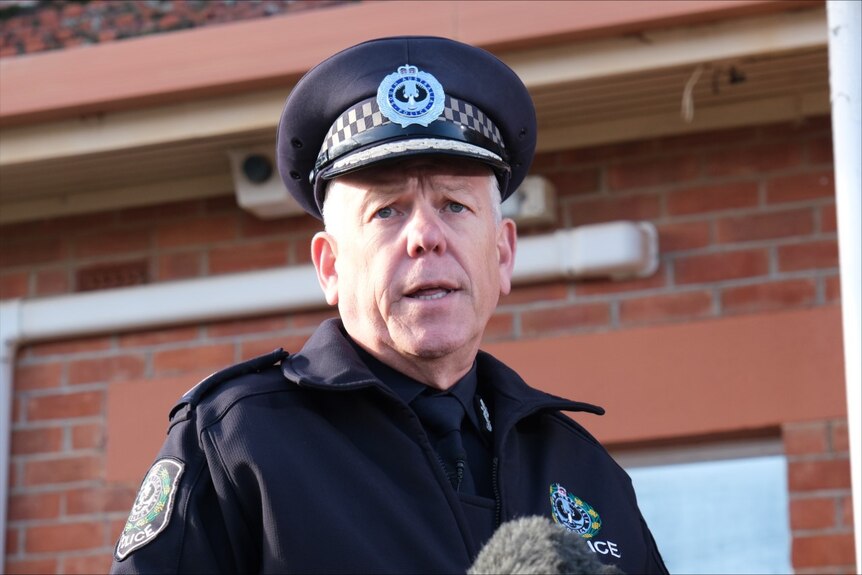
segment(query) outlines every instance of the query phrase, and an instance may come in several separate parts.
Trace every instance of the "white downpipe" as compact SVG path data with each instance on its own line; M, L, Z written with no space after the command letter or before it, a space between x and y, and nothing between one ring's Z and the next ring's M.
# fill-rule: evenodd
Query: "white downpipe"
M0 533L5 533L10 458L11 416L15 351L23 343L152 328L205 321L209 322L324 307L326 303L317 281L316 272L311 264L279 269L233 274L149 285L24 300L13 300L0 303L0 431ZM613 277L640 276L652 274L658 265L658 250L656 229L649 223L613 222L527 238L518 244L513 283L523 283L563 277L609 276ZM5 558L5 537L0 537L0 562ZM595 257L604 251L607 258Z
M858 0L842 1L830 0L827 4L827 11L834 161L836 195L845 369L850 446L856 565L856 573L862 573L862 488L862 400L862 305L862 199L862 175L859 170L862 153L862 52L862 5Z
M13 379L15 356L20 333L18 322L21 302L17 300L0 303L0 531L4 534L0 539L0 566L5 561L6 523L8 500L8 485L10 465L11 429L13 390Z

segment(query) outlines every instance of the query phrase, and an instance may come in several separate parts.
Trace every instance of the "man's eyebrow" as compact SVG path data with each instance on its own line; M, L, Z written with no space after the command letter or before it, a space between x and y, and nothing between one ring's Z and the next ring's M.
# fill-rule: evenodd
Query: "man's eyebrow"
M369 183L365 186L359 206L359 213L361 214L366 212L371 204L376 203L388 197L396 195L401 188L394 184L383 184L377 183L373 184Z
M365 186L365 198L374 198L384 196L388 196L397 194L403 190L403 186L392 183L384 183L370 183Z
M432 183L432 187L436 190L440 190L450 192L461 192L459 191L470 192L474 190L462 180L456 180L439 178L435 178Z

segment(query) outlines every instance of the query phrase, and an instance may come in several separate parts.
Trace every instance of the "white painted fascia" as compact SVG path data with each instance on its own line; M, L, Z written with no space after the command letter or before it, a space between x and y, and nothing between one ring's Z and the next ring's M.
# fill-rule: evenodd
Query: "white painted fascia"
M615 76L707 62L720 61L760 54L777 53L821 47L827 44L824 9L819 8L743 19L735 19L708 24L649 30L641 34L579 42L500 54L500 58L511 67L531 90L544 87L598 78Z
M498 55L518 74L530 90L560 84L656 70L677 66L719 61L757 54L778 53L826 46L825 10L817 8L694 26L652 30L641 35L575 42L527 50L502 52ZM65 120L43 124L8 127L4 129L4 144L0 151L0 167L147 147L158 148L193 139L200 141L239 134L262 133L274 130L288 90L280 88L246 94L214 97L189 103L176 103L159 107L110 113L96 118Z

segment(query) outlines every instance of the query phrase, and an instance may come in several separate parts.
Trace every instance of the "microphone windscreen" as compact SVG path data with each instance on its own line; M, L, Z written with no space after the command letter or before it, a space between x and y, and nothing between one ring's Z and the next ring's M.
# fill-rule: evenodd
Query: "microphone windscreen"
M552 523L544 517L534 516L516 519L502 524L481 550L474 563L468 571L468 575L514 574L531 575L558 575L562 574L583 575L589 574L612 575L623 573L616 566L602 564L580 536Z

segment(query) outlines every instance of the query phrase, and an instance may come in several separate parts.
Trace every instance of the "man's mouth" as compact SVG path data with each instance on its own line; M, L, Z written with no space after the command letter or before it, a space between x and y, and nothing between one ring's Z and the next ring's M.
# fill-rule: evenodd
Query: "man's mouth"
M406 297L413 299L417 299L427 301L440 299L453 292L455 290L439 287L430 287L416 290L407 294Z

